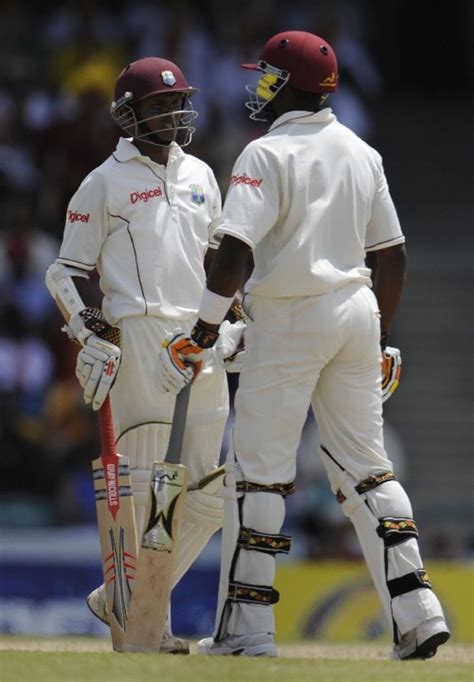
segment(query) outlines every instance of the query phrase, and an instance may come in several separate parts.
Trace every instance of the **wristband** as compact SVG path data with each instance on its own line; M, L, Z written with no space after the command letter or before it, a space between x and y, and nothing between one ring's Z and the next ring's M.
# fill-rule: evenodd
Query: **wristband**
M197 322L193 328L190 335L193 342L197 344L200 348L204 349L211 348L215 343L219 335L219 332L213 331L208 329L201 325Z
M203 293L198 314L198 318L210 324L220 324L224 318L235 297L225 297L211 291L206 287Z

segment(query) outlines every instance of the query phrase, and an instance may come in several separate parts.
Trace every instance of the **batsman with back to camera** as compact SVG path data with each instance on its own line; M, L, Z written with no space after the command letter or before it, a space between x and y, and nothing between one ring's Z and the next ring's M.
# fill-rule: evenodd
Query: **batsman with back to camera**
M280 595L273 587L276 553L289 551L291 539L280 533L285 514L285 496L292 492L296 468L296 451L310 404L313 408L322 439L321 455L334 493L353 524L394 639L392 658L430 658L450 635L439 600L433 592L419 553L418 534L410 501L392 471L383 440L381 361L389 330L402 293L406 268L405 241L389 191L380 155L336 119L324 101L337 87L337 60L327 41L307 32L293 31L276 34L265 44L257 63L242 66L261 72L256 89L248 86L250 118L270 123L269 132L247 145L235 164L218 231L223 238L214 261L200 307L198 321L187 341L197 356L218 340L218 327L230 304L249 250L253 251L254 269L245 287L244 307L250 318L246 333L246 356L236 396L233 441L226 465L222 557L215 636L200 641L198 652L214 655L275 656L273 605ZM191 376L171 346L160 351L161 362L185 383ZM374 293L365 259L368 251L377 257Z
M78 355L76 370L86 401L98 411L109 392L119 453L128 457L132 479L138 538L143 528L152 464L165 455L175 399L173 395L162 391L155 378L157 356L162 343L178 325L189 333L195 321L208 267L218 244L212 235L221 211L221 194L212 170L202 161L183 151L195 130L191 123L197 115L189 99L198 90L189 86L181 70L167 59L148 57L129 64L118 77L110 115L129 137L120 139L114 154L86 177L69 203L60 255L45 274L48 287L69 321L70 332L83 346ZM224 342L207 360L191 392L181 460L188 468L191 488L217 468L228 408L228 390L224 367L226 355L232 356L245 324L224 322ZM173 581L176 585L222 522L222 476L187 494L180 529ZM96 266L100 276L105 321L100 323L101 311L87 308L78 287ZM160 651L188 654L189 643L172 635L169 616ZM87 602L94 614L106 623L108 619L103 585L89 595ZM119 327L121 338L120 348L92 332L104 324Z

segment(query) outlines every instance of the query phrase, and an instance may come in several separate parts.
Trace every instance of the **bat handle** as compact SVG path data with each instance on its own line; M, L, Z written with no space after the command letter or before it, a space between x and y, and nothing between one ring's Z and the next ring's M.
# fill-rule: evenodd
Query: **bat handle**
M185 428L186 419L192 383L191 381L183 388L177 396L172 420L172 424L167 451L165 458L166 461L175 464L180 462L181 452Z
M101 442L102 456L110 457L116 454L115 438L114 434L110 400L109 396L107 396L99 411L100 438Z

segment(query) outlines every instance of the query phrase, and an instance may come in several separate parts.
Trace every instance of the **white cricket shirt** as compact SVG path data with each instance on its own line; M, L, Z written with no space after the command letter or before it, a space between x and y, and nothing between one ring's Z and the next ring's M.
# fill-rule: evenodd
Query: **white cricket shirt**
M253 249L255 268L245 287L247 292L268 297L291 297L324 294L352 282L371 284L370 271L364 264L365 253L405 242L388 188L380 155L351 131L337 121L329 107L319 112L294 111L284 114L273 123L268 133L248 144L235 163L221 221L216 231L241 239Z
M168 164L163 166L142 155L136 146L129 140L121 138L114 153L86 177L70 201L66 217L65 229L58 262L89 270L97 267L104 296L103 311L109 323L116 324L123 316L150 315L175 319L184 319L197 314L205 281L204 256L209 246L217 247L212 235L221 211L221 196L214 174L207 164L193 156L185 153L177 145L171 146Z

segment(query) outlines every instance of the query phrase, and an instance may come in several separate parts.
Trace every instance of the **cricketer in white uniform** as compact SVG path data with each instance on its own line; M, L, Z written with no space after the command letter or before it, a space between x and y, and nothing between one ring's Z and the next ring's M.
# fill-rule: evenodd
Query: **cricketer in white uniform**
M195 321L206 277L204 262L217 246L212 234L221 212L221 195L212 170L202 161L183 151L194 130L191 123L196 115L188 99L196 90L188 85L178 66L162 58L145 58L127 66L117 80L111 111L113 118L131 137L121 138L113 154L86 177L69 203L60 255L47 272L47 284L60 305L71 315L69 325L76 338L84 344L75 369L88 401L98 410L109 390L118 450L129 459L133 485L138 538L143 527L152 463L166 453L175 396L161 391L155 379L158 352L164 339L178 326L189 331ZM194 486L217 467L228 408L228 392L225 372L218 362L207 363L192 387L181 460L189 469L190 484ZM186 497L173 583L177 583L222 522L222 485L217 479L201 490L191 491ZM108 324L121 330L120 348L99 338L84 327L84 304L76 289L77 278L86 278L95 267L98 271L103 298L102 311ZM88 603L96 615L107 621L102 587L90 594ZM186 642L172 637L168 627L162 647L165 651L190 651Z
M251 320L246 331L246 356L235 401L236 414L232 448L227 462L222 561L215 636L201 641L197 649L202 653L222 655L275 655L273 608L279 596L273 587L276 553L290 550L290 538L280 533L285 513L284 497L292 492L296 469L296 453L308 409L312 405L323 443L321 454L334 492L354 526L394 639L394 658L429 658L450 637L441 606L432 589L421 561L411 503L395 476L384 448L381 379L381 349L403 288L405 266L404 239L387 184L380 155L341 123L322 102L337 86L337 62L329 43L310 33L290 31L275 35L264 47L257 65L243 65L262 72L256 91L249 88L251 117L271 122L267 135L249 143L235 163L218 233L224 236L210 272L197 323L190 337L196 348L209 348L218 336L217 328L231 300L247 250L252 249L255 267L245 287L244 306ZM376 297L371 289L371 272L365 265L366 252L378 253ZM161 362L171 364L173 352L162 353Z

